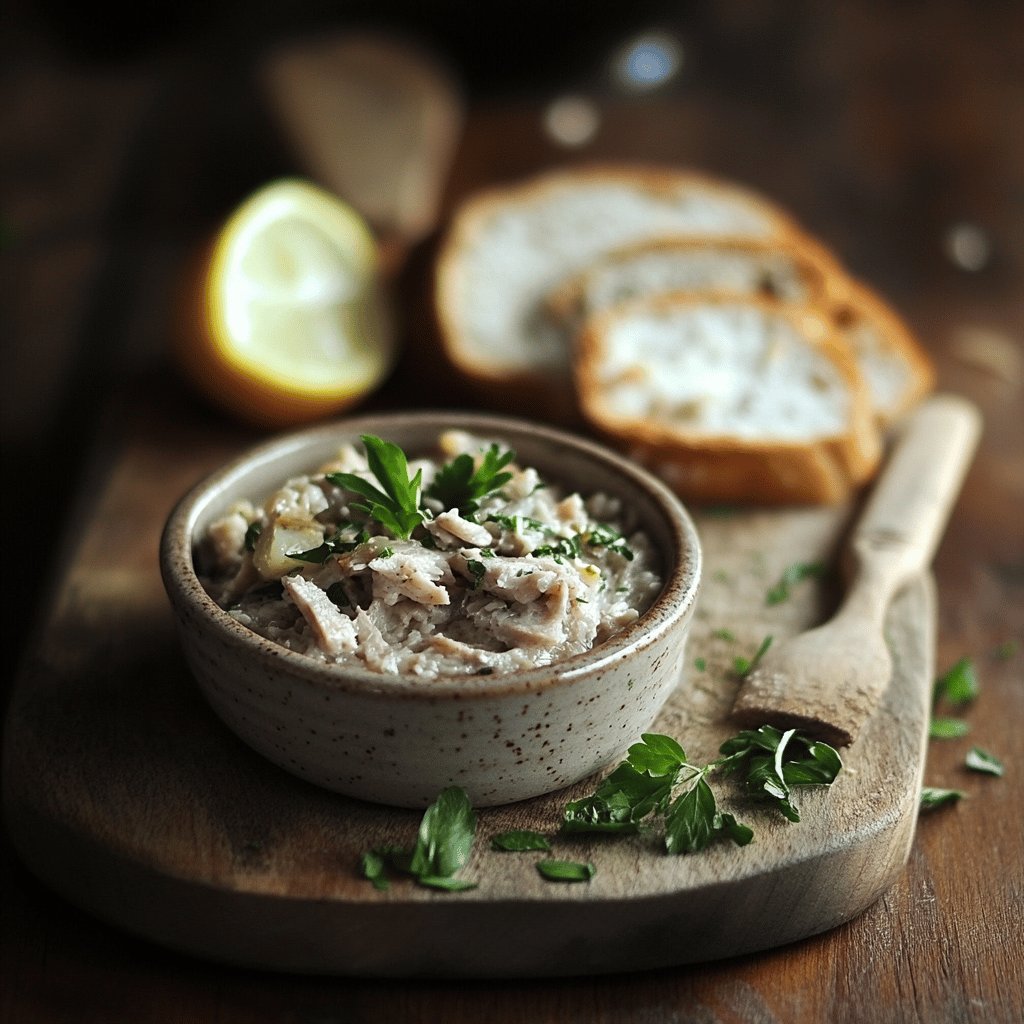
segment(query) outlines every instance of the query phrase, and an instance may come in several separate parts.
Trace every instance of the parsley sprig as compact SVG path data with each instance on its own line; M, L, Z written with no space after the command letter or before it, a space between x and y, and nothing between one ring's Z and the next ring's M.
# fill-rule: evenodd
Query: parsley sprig
M790 797L792 786L832 784L842 767L837 751L791 730L784 732L765 726L739 733L722 744L719 759L703 766L691 764L682 746L670 736L646 732L628 751L627 758L589 796L565 805L561 833L637 833L654 814L664 817L664 847L669 854L695 853L719 838L728 838L741 847L751 842L754 831L727 812L720 811L708 778L713 772L738 775L747 793L773 803L792 822L800 819ZM389 888L388 869L412 876L419 884L452 892L474 888L476 883L454 877L469 859L477 822L467 793L451 786L424 812L415 848L377 847L361 855L360 871L378 890ZM502 853L549 852L552 844L542 833L519 829L492 836L491 849ZM538 872L547 880L559 882L587 882L596 874L593 863L550 859L535 862Z
M791 786L814 784L830 785L842 767L838 753L826 744L810 740L792 730L782 732L768 725L756 730L745 730L725 742L720 749L721 758L703 766L691 764L682 746L672 738L658 734L643 734L641 742L630 747L626 759L599 786L593 795L566 805L562 826L564 832L635 833L653 814L664 817L665 843L668 853L696 852L722 836L744 846L752 840L753 831L729 813L720 811L708 778L713 772L737 776L747 794L772 802L790 821L799 821L799 814L791 799Z
M462 515L476 511L483 499L512 479L512 472L502 471L516 456L512 450L501 451L497 444L491 444L481 459L479 466L475 466L473 457L467 453L461 453L439 470L426 492L428 496L442 503L445 509L457 508Z
M351 507L373 518L400 539L408 539L415 528L427 519L427 514L420 506L421 470L410 480L406 455L400 447L373 435L361 435L369 468L380 485L380 489L363 478L352 473L338 472L326 474L326 480L367 498L366 503L352 503Z
M824 575L825 567L821 562L796 562L785 568L778 581L766 591L765 600L766 605L775 605L785 602L791 595L792 587L807 578L819 578Z

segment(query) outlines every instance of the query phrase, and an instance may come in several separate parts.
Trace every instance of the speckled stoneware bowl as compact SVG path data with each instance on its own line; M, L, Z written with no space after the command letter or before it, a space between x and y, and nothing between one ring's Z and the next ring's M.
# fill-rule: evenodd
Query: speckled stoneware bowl
M692 521L678 500L651 475L599 446L561 432L515 420L480 415L428 412L349 419L284 436L252 450L204 480L181 500L169 518L162 538L161 571L177 620L185 656L211 707L240 738L279 766L312 783L364 800L409 807L425 807L448 785L462 786L477 807L508 803L560 789L612 763L650 725L683 674L685 644L699 586L701 563L699 543ZM193 568L193 541L233 500L268 496L288 477L311 470L334 455L339 445L368 432L397 443L412 455L431 449L440 433L453 427L503 442L516 451L519 464L536 466L545 479L586 495L600 491L621 497L633 509L661 557L662 592L641 619L593 650L545 667L488 676L449 676L430 681L319 662L256 635L221 610L204 591Z

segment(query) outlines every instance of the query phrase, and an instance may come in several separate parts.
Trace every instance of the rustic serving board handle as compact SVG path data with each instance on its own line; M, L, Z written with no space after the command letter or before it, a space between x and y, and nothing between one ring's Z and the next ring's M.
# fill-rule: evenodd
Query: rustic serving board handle
M977 409L966 400L950 394L931 398L910 417L852 535L850 547L856 565L851 584L837 614L825 624L773 647L747 677L734 705L734 714L746 723L801 728L826 741L842 746L852 742L873 712L892 675L892 660L883 632L885 614L894 595L929 566L980 436L981 420Z

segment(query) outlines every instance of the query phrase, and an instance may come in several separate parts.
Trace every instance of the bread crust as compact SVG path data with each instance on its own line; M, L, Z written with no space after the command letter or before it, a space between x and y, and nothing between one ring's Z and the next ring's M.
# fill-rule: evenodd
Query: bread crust
M683 497L697 502L734 502L779 505L791 504L836 503L848 497L852 489L874 474L881 454L880 438L875 426L865 382L848 347L837 337L835 328L824 313L761 297L741 297L725 294L695 296L684 292L647 296L625 301L589 319L579 336L574 376L584 417L603 438L649 466ZM608 330L616 323L631 316L669 310L740 303L788 319L808 342L830 359L850 391L851 412L844 432L803 442L750 440L732 435L696 435L649 417L640 419L621 416L610 408L598 372Z

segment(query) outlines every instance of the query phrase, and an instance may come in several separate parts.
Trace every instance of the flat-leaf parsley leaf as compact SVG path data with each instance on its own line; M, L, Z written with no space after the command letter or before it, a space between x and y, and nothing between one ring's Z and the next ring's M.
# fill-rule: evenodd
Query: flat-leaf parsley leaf
M361 873L379 889L387 888L385 867L410 875L421 885L448 891L462 891L474 887L477 883L452 877L468 862L475 834L476 817L466 793L459 787L449 787L440 793L436 801L427 808L422 817L415 846L410 850L394 846L374 849L363 854L360 863Z
M373 518L400 539L409 539L413 530L427 518L427 513L420 508L421 469L410 480L406 455L400 447L373 435L361 435L369 468L380 485L380 489L362 477L352 473L338 472L325 474L328 481L358 494L367 499L364 503L351 503L353 508Z
M440 502L446 510L456 508L463 515L477 510L483 498L500 488L512 478L512 473L503 469L516 458L512 450L500 451L498 444L492 444L484 453L479 466L475 466L472 456L467 453L462 453L440 468L427 491L428 496Z
M492 849L504 852L549 851L552 847L547 837L537 832L529 830L512 830L492 837L491 844Z
M543 860L536 864L538 872L549 881L576 882L589 881L596 873L596 869L593 863L588 862L584 863L559 860Z
M973 771L1001 777L1004 773L1004 766L1000 760L993 755L976 746L966 754L965 766Z

